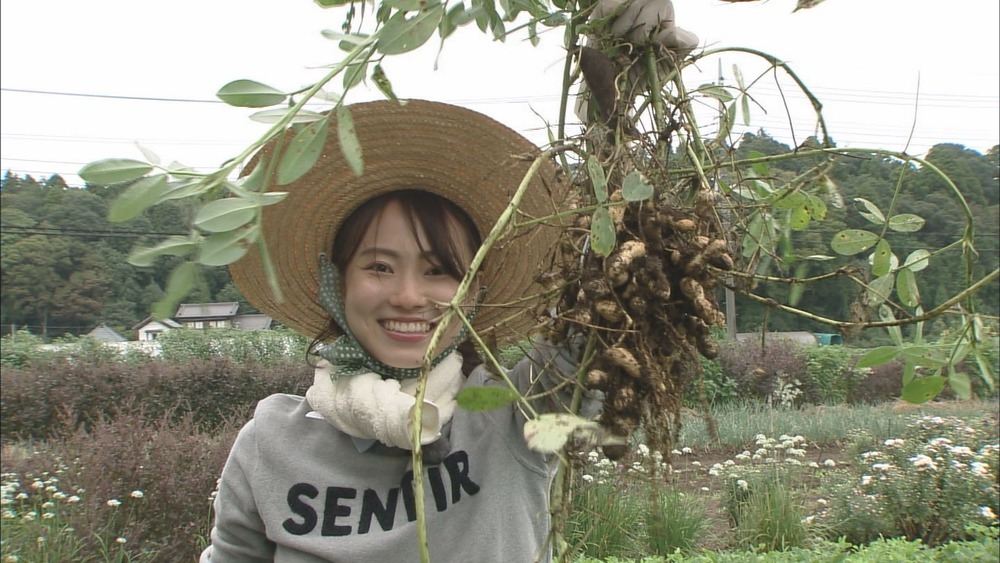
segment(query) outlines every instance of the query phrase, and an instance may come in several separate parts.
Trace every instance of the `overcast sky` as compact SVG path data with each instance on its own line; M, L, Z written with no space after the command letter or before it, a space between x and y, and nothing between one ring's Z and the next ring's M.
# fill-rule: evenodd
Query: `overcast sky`
M246 118L252 111L219 104L213 95L225 82L247 77L288 91L316 81L340 56L336 44L320 37L321 29L339 29L343 12L319 9L311 0L87 0L4 0L0 7L0 168L42 179L59 172L72 185L80 184L75 172L88 161L112 157L142 158L136 140L163 158L199 168L214 167L240 152L266 129ZM825 105L824 114L835 141L842 146L903 150L913 127L908 153L920 155L938 142L958 142L982 153L1000 141L1000 3L995 0L828 0L814 9L792 13L795 0L772 0L732 4L714 0L675 0L678 25L697 34L703 47L742 46L764 51L787 61ZM398 95L456 103L489 114L540 143L545 143L544 122L556 122L562 69L562 28L543 36L541 45L533 48L522 33L497 44L472 26L460 30L439 55L436 38L415 53L391 59L385 67ZM756 109L751 129L763 128L789 145L814 133L810 108L787 80L780 81L791 115L794 138L774 78L766 77L753 92L767 111ZM720 57L725 81L733 85L733 64L750 80L765 68L752 57L728 54ZM684 76L689 88L717 79L718 57ZM347 100L361 101L378 95L359 91Z

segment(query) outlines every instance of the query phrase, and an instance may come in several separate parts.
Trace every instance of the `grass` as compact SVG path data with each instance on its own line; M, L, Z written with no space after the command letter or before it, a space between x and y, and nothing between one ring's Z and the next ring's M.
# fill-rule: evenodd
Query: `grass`
M695 413L691 413L682 420L683 425L678 443L683 445L698 444L709 450L716 448L726 451L753 443L757 434L777 435L783 433L806 436L812 443L830 445L842 443L852 432L862 430L879 439L889 438L904 429L909 421L919 416L954 416L960 418L974 418L997 412L998 408L996 401L943 401L914 405L901 402L876 405L850 405L810 406L803 408L781 408L754 401L739 401L718 407L712 411L718 426L719 441L715 442L708 434L702 421Z

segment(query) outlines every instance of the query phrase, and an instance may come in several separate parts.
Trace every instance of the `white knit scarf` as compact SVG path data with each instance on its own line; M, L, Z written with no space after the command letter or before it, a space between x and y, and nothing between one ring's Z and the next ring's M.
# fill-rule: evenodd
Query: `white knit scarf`
M389 446L411 450L410 436L412 432L411 415L416 403L415 398L418 379L384 379L375 372L332 378L335 367L322 359L316 366L313 385L306 391L306 398L311 407L330 423L352 437L364 440L377 440ZM441 437L441 428L451 420L457 405L455 398L464 381L461 355L453 351L428 373L421 421L421 446L432 443Z

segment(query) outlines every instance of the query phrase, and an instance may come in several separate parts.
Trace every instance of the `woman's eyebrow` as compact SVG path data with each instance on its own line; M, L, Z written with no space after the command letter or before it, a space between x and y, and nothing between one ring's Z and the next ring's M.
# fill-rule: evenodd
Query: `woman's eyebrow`
M396 250L384 247L368 247L360 249L357 253L358 256L370 256L373 258L379 255L386 256L392 258L401 258L401 253ZM441 261L437 253L428 250L420 253L419 258L432 263L437 263Z

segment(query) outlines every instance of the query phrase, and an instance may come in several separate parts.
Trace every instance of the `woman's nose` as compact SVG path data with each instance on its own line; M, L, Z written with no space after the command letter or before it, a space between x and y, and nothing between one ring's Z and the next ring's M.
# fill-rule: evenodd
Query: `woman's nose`
M398 282L390 298L390 303L395 306L408 309L421 308L427 306L427 300L426 293L421 282L416 276L404 275L397 278Z

